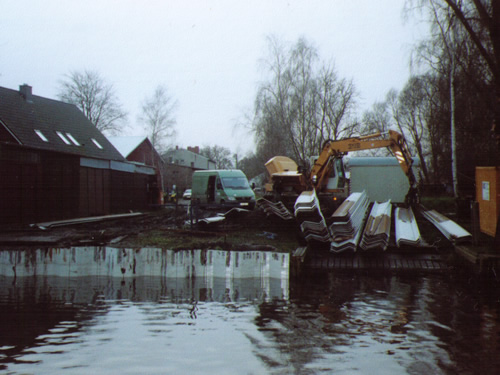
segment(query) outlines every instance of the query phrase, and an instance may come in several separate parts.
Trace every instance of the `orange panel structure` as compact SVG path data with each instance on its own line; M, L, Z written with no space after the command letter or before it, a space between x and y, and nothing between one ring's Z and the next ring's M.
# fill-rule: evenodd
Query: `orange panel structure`
M479 205L479 214L480 228L481 232L491 236L495 236L498 216L500 211L500 167L476 167L476 200Z

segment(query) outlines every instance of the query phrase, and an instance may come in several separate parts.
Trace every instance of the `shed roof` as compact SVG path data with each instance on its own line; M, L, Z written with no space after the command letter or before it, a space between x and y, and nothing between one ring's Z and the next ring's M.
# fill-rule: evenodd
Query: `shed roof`
M121 154L123 157L127 158L138 146L144 142L148 138L145 136L109 136L108 139L113 145Z
M75 154L86 157L124 161L123 157L107 139L86 117L75 105L38 96L31 95L31 87L23 85L24 89L28 88L29 98L16 90L0 87L0 127L4 127L12 137L10 142L33 148Z

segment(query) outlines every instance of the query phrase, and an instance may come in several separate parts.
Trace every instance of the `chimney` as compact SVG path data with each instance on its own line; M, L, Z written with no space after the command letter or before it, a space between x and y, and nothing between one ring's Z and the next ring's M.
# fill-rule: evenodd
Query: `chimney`
M20 94L24 97L25 101L29 103L33 103L32 94L32 87L26 84L24 84L19 86L19 90Z

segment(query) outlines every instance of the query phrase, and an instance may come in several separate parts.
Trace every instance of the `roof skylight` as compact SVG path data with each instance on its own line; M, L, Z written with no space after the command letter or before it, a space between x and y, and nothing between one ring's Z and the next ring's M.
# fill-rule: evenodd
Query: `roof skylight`
M91 137L92 142L100 149L103 149L103 147L96 139L92 138Z
M35 132L41 140L45 142L49 142L47 138L45 136L40 130L36 129L34 129Z
M74 145L79 146L81 146L81 144L72 136L73 135L67 132L66 134L67 138L68 138L72 141Z
M56 133L63 141L66 145L72 145L70 141L64 136L64 134L59 131L56 131Z

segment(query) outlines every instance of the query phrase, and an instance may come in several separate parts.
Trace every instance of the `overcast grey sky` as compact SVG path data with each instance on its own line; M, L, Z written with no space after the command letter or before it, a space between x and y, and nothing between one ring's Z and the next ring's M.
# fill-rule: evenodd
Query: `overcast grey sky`
M339 77L352 79L360 95L362 109L369 108L374 102L382 100L390 88L401 89L409 76L408 63L412 46L425 34L426 26L402 20L403 0L218 0L83 0L0 0L0 86L16 89L23 83L31 84L34 94L56 99L61 79L71 71L97 70L108 83L113 84L116 94L128 113L129 135L144 135L137 125L137 118L143 98L151 95L158 84L164 84L179 103L177 114L177 144L182 147L218 144L242 155L254 146L251 135L233 131L236 120L252 109L258 83L262 76L258 61L267 54L266 36L273 35L286 42L295 42L302 36L315 45L323 61L333 61Z

